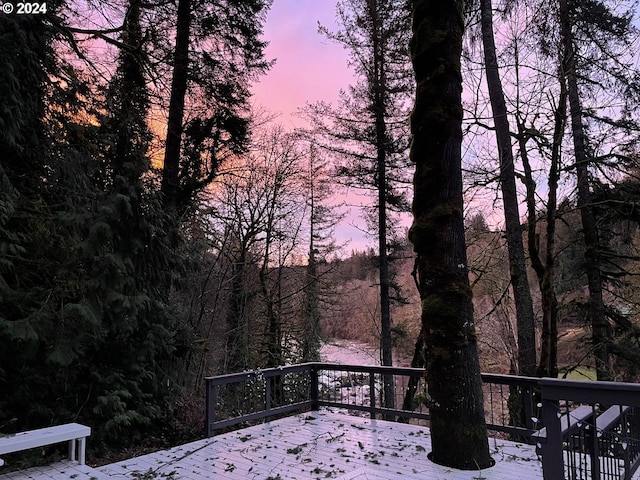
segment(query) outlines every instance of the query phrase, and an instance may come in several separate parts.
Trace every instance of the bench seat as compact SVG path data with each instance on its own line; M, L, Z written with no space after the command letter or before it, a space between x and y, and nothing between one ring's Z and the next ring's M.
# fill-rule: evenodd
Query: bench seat
M585 422L593 416L593 408L588 405L583 405L571 411L563 413L561 417L561 436L563 439L581 423ZM537 441L536 450L539 455L541 454L541 443L546 443L547 433L547 428L545 427L532 435L532 438Z
M596 427L598 431L610 431L613 427L617 425L622 415L630 411L632 407L626 406L615 405L610 407L604 412L596 419Z
M70 460L75 461L82 465L85 465L86 439L91 433L90 427L75 423L68 424L27 431L0 437L0 455L10 453L12 453L67 441L69 442L69 454Z
M593 411L593 407L586 405L579 407L572 411L562 415L561 420L561 437L564 439L583 423L587 423L594 426ZM615 405L610 407L605 411L599 414L596 413L595 422L595 430L599 432L609 432L620 422L621 416L632 409L628 406ZM546 428L542 428L539 432L534 433L532 437L537 440L536 450L538 454L541 454L541 443L546 442L547 432Z

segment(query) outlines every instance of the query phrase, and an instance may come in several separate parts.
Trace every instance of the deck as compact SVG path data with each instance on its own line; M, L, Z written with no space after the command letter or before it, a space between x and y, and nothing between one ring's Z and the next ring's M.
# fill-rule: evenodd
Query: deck
M496 465L490 469L479 471L463 471L439 466L426 459L430 448L430 431L425 427L352 416L321 410L276 420L162 451L95 468L64 462L45 467L0 475L1 480L27 480L72 479L76 480L139 479L197 480L206 479L255 479L270 480L330 478L344 480L412 478L428 478L432 480L512 480L516 478L543 479L541 465L532 446L490 438L490 449Z

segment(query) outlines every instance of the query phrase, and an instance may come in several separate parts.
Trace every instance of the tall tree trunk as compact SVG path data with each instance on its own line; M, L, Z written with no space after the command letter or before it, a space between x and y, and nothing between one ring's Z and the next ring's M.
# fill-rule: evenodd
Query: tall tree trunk
M585 262L589 293L589 313L592 329L592 339L598 380L612 380L609 358L610 328L605 313L603 297L603 285L600 267L600 243L595 215L591 202L590 184L588 171L589 159L586 134L584 129L582 111L578 86L574 46L569 6L567 0L559 0L561 37L564 49L564 63L571 120L577 181L578 201L584 238Z
M518 118L518 139L524 166L528 217L528 248L532 266L537 275L541 298L542 319L540 360L535 374L540 377L549 377L556 378L558 374L557 342L558 338L558 304L554 286L555 266L555 246L557 203L557 193L559 177L559 169L562 143L566 121L567 92L563 68L559 67L559 73L560 93L554 113L554 129L548 180L548 196L546 208L546 245L543 263L540 252L539 239L536 229L537 222L536 203L536 187L527 151L528 132L525 126Z
M189 46L191 20L190 16L191 6L191 0L178 0L176 34L173 69L167 127L167 132L161 189L164 196L165 204L170 210L175 210L178 206L180 156L186 91L188 82Z
M463 207L461 167L462 119L463 114L461 101L462 83L460 60L464 27L463 2L458 0L413 0L413 34L411 52L417 85L415 106L411 119L412 142L410 155L417 168L414 175L413 224L409 233L416 252L422 310L422 323L427 347L426 372L430 398L432 449L429 457L436 463L463 469L487 468L493 464L489 452L471 292L469 282L463 220Z
M378 9L378 0L368 0L369 15L372 21L373 66L374 70L371 85L373 96L373 106L375 114L376 144L376 150L377 158L376 167L378 198L378 232L381 330L381 345L382 365L389 366L393 364L392 355L390 296L390 283L387 247L387 219L386 202L387 180L386 175L387 153L386 104L385 60L383 30ZM395 392L393 376L386 374L383 378L384 390L384 407L395 408Z
M502 194L511 279L516 311L518 347L518 375L533 376L536 369L535 324L530 288L526 270L518 201L515 179L514 159L511 142L511 136L504 94L498 68L493 29L491 0L481 0L481 23L485 62L485 69L497 140L500 164L500 182Z

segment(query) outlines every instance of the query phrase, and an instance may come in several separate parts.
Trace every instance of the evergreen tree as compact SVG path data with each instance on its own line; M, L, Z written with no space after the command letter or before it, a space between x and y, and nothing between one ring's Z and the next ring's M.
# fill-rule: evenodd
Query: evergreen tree
M320 28L329 38L343 45L351 55L350 65L354 68L358 81L345 92L341 92L340 103L336 109L322 103L309 106L306 112L313 124L318 137L324 137L322 147L344 160L338 172L345 184L375 191L374 215L370 219L377 231L380 293L380 344L382 365L392 365L392 327L391 308L392 274L389 263L389 245L393 243L388 229L392 221L390 211L408 211L408 203L401 190L408 183L405 175L408 128L406 123L407 109L412 91L410 79L410 66L407 49L410 20L410 11L406 0L352 0L337 3L338 18L344 30L335 32ZM384 377L384 405L393 408L395 400L392 379Z
M635 280L640 262L637 239L640 218L636 211L640 190L637 176L632 173L618 183L613 185L594 183L592 198L596 216L599 220L599 228L601 244L602 274L609 291L615 291L616 301L605 304L605 313L611 325L611 340L608 352L612 355L611 370L615 380L636 382L638 377L638 367L640 363L640 325L637 321L635 313L639 302Z
M81 261L85 267L86 275L84 297L97 313L101 322L101 335L91 352L90 370L85 373L91 381L93 407L91 412L105 428L100 433L112 441L122 441L122 431L127 428L129 441L139 441L143 431L161 426L168 413L167 406L173 395L181 356L186 350L176 351L177 346L185 347L186 337L167 301L167 294L172 281L172 272L177 272L179 253L170 248L171 243L163 231L167 222L154 191L143 183L151 165L148 155L151 136L146 119L149 103L144 73L146 44L141 25L142 3L138 0L130 0L120 42L124 45L120 52L118 66L106 94L106 112L101 133L104 147L101 159L106 177L99 182L105 189L97 195L94 211L79 239Z
M326 268L321 272L319 266L327 264L327 257L337 249L332 235L336 224L345 216L334 213L334 209L326 204L332 193L332 187L328 164L320 155L315 145L310 145L307 157L308 165L307 169L308 175L305 182L305 187L307 191L307 206L309 210L309 248L305 287L304 288L301 358L302 362L319 361L322 336L321 321L321 308L323 303L323 295L329 274Z
M55 36L52 28L43 15L1 15L0 20L0 80L5 86L0 93L0 180L3 186L0 195L0 366L0 426L15 417L13 428L19 429L31 426L41 426L53 418L70 414L65 405L54 405L52 399L64 398L64 372L60 372L58 359L62 357L61 340L76 347L82 335L72 335L64 340L65 327L63 311L66 283L57 282L60 267L67 257L68 238L59 224L57 211L64 198L54 176L50 173L54 166L55 153L48 143L54 132L51 125L68 110L60 107L62 91L49 80L61 75L51 45ZM54 14L60 6L58 1L47 5ZM73 325L74 319L70 314L68 325Z
M18 135L10 129L2 139L4 180L11 188L1 200L7 205L0 227L3 258L0 306L0 355L2 363L1 423L15 416L14 428L21 429L78 420L92 424L97 440L113 444L139 441L152 427L163 428L173 388L172 378L181 357L175 346L187 344L166 303L166 277L177 270L164 240L165 220L144 181L149 172L146 86L142 68L143 37L140 25L140 2L130 2L121 40L123 47L105 104L90 99L99 90L49 48L62 25L49 26L47 16L2 16L3 30L19 41L20 55L2 50L3 73L22 72L9 83L25 91L24 104L3 113L22 132ZM57 5L48 4L51 14ZM33 169L21 171L28 164Z
M264 43L259 39L266 10L271 4L270 0L228 0L212 3L199 0L179 0L175 17L175 44L172 49L173 67L168 112L166 145L164 155L162 186L166 206L182 216L190 208L196 195L215 178L219 165L227 158L243 151L247 146L249 121L248 100L250 96L248 89L250 80L268 69L269 65L263 58Z

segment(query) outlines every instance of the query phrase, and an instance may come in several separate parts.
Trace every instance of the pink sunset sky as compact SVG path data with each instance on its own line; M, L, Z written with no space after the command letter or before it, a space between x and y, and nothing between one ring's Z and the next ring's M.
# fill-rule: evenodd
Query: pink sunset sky
M265 55L267 59L275 59L275 63L267 75L263 76L252 88L254 104L280 116L275 121L290 129L306 125L304 121L295 115L298 109L308 103L319 101L336 102L340 89L346 89L353 81L353 74L347 63L348 55L342 46L318 33L318 22L331 30L339 30L336 20L336 0L275 0L267 16L263 39L269 42ZM343 222L337 226L336 234L338 242L347 242L343 253L348 255L352 249L362 250L376 244L376 240L368 237L363 232L364 224L359 207L352 207ZM353 192L345 197L350 204L357 206L366 200Z
M336 21L336 0L275 0L266 18L263 39L269 42L265 55L267 59L274 59L275 63L271 70L252 87L254 105L281 116L275 120L286 128L305 127L305 121L295 115L298 109L306 104L322 100L327 102L336 103L340 89L346 89L354 80L353 72L348 65L348 53L343 47L318 32L318 22L332 31L341 30ZM348 242L344 250L347 255L353 249L363 250L368 247L377 245L377 240L364 234L365 224L358 206L369 201L352 191L345 195L343 191L338 194L352 206L345 220L338 227L336 232L339 242ZM486 199L479 196L467 199L472 209L484 211L488 201L491 206L491 198ZM491 214L491 207L485 214L491 225L501 224L501 212ZM409 213L402 217L401 225L406 228L410 226L412 218Z
M335 20L336 0L275 0L267 16L263 38L270 43L266 50L266 58L276 60L275 66L252 87L254 103L272 112L282 114L278 119L285 127L298 126L303 122L293 115L300 106L320 100L332 102L336 100L340 89L345 89L352 81L352 73L347 64L347 52L339 45L318 33L318 22L332 30L338 29Z

